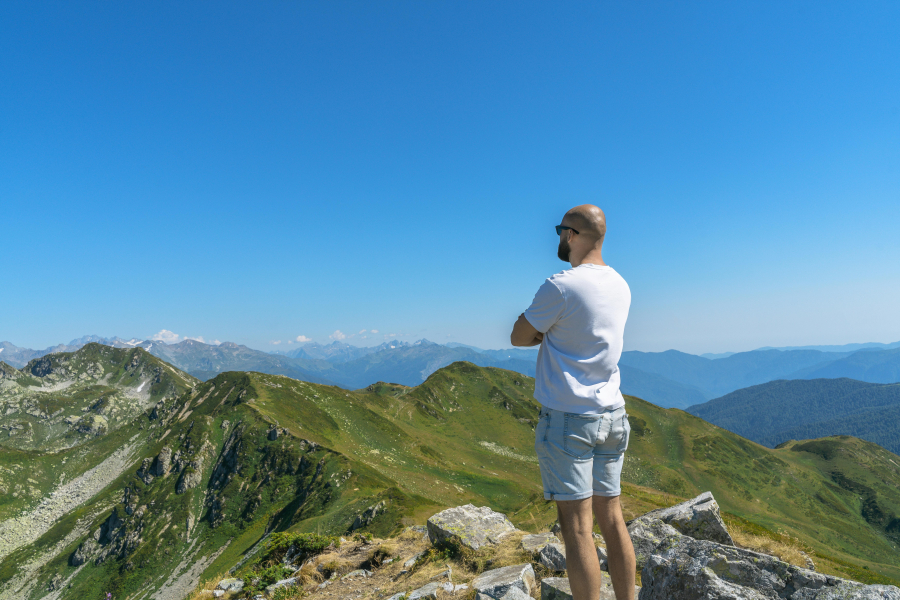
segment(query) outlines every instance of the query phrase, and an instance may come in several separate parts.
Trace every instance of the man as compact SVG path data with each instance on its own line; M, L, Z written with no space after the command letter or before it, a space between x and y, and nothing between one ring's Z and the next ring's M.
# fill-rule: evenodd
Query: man
M617 600L634 600L635 556L619 503L621 470L630 432L617 364L622 352L624 329L630 305L630 290L623 278L603 261L601 250L607 228L603 211L594 205L584 205L568 210L557 229L560 238L557 256L572 266L543 282L530 307L517 319L510 338L513 346L539 346L534 396L542 405L535 442L546 500L555 500L567 557L567 568L574 600L597 600L601 589L601 572L592 537L593 513L607 544L609 570Z

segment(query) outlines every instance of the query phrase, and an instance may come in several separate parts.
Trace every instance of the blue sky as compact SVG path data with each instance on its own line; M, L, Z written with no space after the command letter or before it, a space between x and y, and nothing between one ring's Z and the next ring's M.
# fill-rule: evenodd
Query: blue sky
M339 330L354 344L381 343L385 336L508 347L508 330L545 277L560 270L553 227L572 204L597 203L608 213L606 260L630 282L634 299L625 341L628 349L715 352L788 345L900 340L900 79L900 4L807 2L704 3L332 2L3 3L0 8L0 208L3 236L0 340L37 348L89 334L149 337L162 330L272 349L300 336L325 342Z

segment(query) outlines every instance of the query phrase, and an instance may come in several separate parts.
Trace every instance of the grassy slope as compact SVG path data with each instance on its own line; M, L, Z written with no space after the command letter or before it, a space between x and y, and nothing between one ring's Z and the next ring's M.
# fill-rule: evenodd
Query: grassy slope
M420 523L442 507L472 502L507 512L518 526L535 531L553 521L553 506L543 500L532 440L537 405L532 397L533 380L514 372L459 363L438 371L416 389L381 383L355 392L259 373L225 373L168 403L157 420L142 419L86 446L112 446L140 433L143 446L133 468L37 542L0 562L0 581L9 577L26 557L62 538L80 516L93 515L91 532L115 510L125 516L124 489L137 498L133 506L147 506L144 516L125 518L127 531L140 531L141 543L120 558L111 557L100 565L88 564L76 576L62 598L90 598L109 590L121 597L158 586L192 547L194 560L222 551L204 570L205 577L225 571L250 551L266 531L285 530L344 533L363 509L385 499L388 510L365 529L383 537L410 522ZM898 457L854 438L827 440L830 449L764 448L676 409L666 410L636 398L628 398L634 434L625 469L624 504L631 515L710 489L733 520L768 534L781 530L802 540L825 571L865 578L866 572L900 581L896 549L890 539L891 515L900 513ZM146 484L133 477L142 457L154 457L166 445L201 461L201 485L183 494L175 494L177 472ZM73 542L36 575L35 598L55 573L68 578L75 570L67 562L83 537ZM237 440L236 467L227 478L212 475L227 439ZM272 440L268 434L273 424L290 432ZM215 528L210 526L210 512L222 515ZM189 516L195 520L190 535L185 531Z
M725 511L772 531L783 531L798 538L818 555L827 568L848 574L867 567L896 581L900 580L898 540L884 531L890 522L867 521L861 494L844 480L862 483L871 490L882 514L900 514L900 458L873 444L854 438L826 438L835 449L825 456L804 451L801 444L793 442L777 449L766 448L676 409L664 410L636 398L628 398L628 407L633 427L633 436L623 476L626 480L681 496L689 496L710 489ZM857 567L841 567L843 562Z

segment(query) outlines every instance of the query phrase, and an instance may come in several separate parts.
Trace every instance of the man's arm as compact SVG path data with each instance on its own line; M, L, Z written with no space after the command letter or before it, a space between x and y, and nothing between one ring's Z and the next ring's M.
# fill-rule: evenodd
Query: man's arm
M510 338L512 346L532 346L539 345L543 338L543 334L536 330L522 313L514 325Z

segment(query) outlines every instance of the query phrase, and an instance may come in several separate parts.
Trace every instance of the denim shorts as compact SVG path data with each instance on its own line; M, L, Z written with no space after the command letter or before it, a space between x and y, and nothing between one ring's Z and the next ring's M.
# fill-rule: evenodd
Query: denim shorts
M625 408L621 407L598 414L586 415L564 412L542 407L536 431L535 449L538 456L545 500L579 500L595 496L613 497L621 495L620 477L630 434L630 427Z

